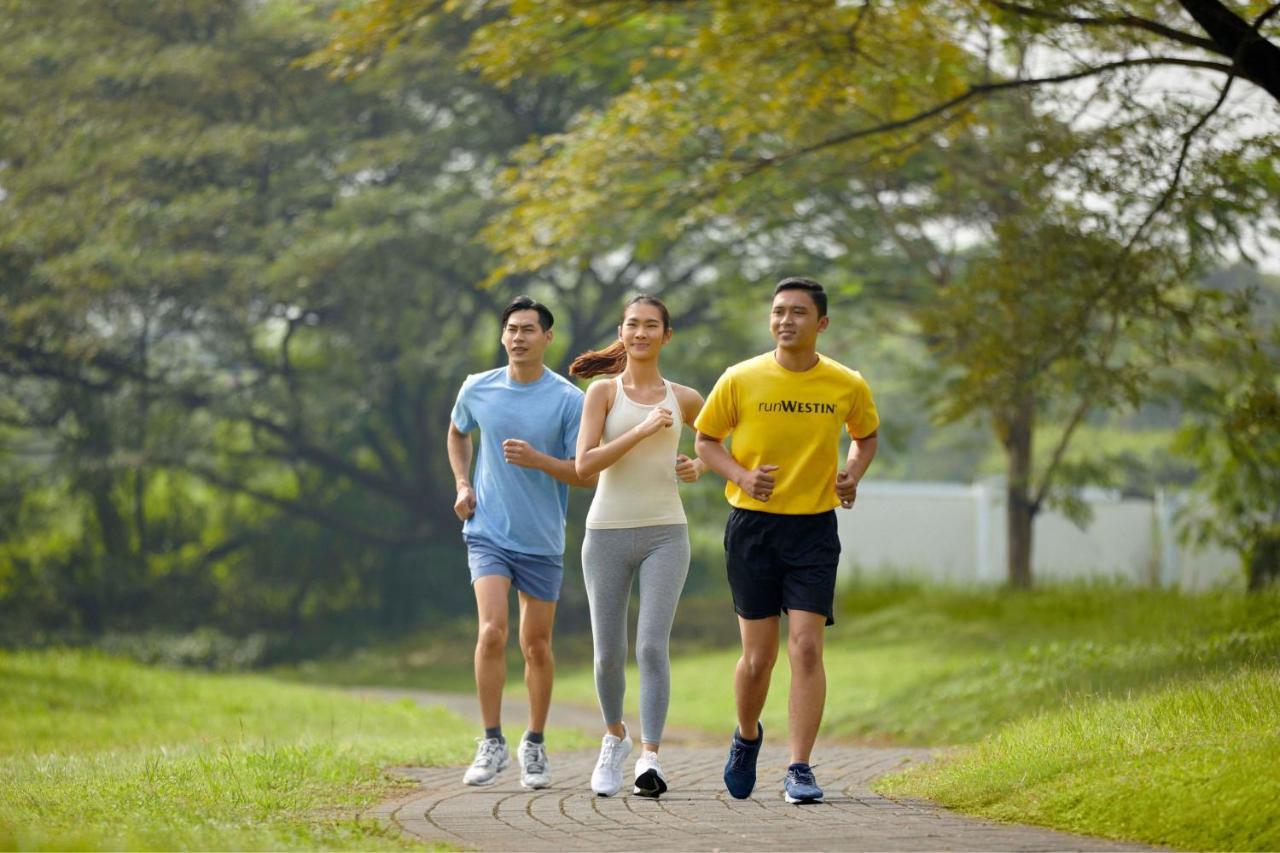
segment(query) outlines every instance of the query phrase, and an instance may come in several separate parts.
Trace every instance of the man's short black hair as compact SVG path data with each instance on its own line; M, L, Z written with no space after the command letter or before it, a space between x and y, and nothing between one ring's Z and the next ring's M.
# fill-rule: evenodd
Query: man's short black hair
M803 290L810 295L818 310L819 318L827 316L827 296L822 285L815 281L801 277L789 277L779 281L775 288L774 295L786 290Z
M505 329L509 317L515 312L525 310L533 310L537 312L541 328L544 332L550 330L555 322L552 312L544 305L536 301L527 295L521 295L513 299L503 311L501 319L501 328Z

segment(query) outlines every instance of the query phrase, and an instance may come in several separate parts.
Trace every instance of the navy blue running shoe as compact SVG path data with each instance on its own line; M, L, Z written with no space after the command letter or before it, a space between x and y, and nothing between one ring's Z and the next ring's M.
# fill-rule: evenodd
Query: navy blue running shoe
M733 736L724 773L724 781L727 789L734 798L744 799L750 796L756 781L756 767L758 755L763 741L763 726L758 722L758 734L754 742L744 741L736 728Z
M817 784L814 774L810 766L805 763L795 763L788 766L784 787L786 802L794 804L821 803L823 796L823 791Z

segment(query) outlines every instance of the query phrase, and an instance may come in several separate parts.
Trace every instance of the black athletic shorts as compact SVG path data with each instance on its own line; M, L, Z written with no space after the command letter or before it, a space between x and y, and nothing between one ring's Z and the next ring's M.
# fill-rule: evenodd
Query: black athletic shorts
M834 624L833 609L838 559L841 551L835 510L813 515L786 515L735 508L730 513L724 536L728 578L737 614L747 619L767 618L794 609L823 614L827 625Z

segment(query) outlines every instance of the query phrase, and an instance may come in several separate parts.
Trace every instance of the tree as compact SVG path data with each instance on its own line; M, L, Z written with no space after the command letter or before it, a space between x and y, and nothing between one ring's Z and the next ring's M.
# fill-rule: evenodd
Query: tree
M1280 361L1280 291L1275 282L1245 269L1246 279L1257 283L1233 291L1255 310L1238 312L1233 335L1202 336L1194 341L1196 364L1174 389L1189 414L1177 437L1176 450L1195 463L1199 473L1192 492L1200 499L1186 508L1187 538L1200 545L1214 543L1239 553L1248 589L1254 592L1280 580L1280 475Z
M1187 18L1169 25L1171 4L1145 3L1117 12L1111 4L759 3L509 2L488 4L505 13L476 32L472 62L499 84L573 61L590 66L595 41L610 38L612 62L623 49L634 74L630 87L601 110L581 114L569 131L532 142L508 177L510 207L485 232L507 260L494 277L531 271L571 256L677 244L697 232L739 243L777 243L777 234L804 231L795 241L848 247L869 236L872 250L844 256L855 265L892 238L921 272L915 283L937 288L928 298L951 318L982 305L987 327L954 335L933 321L937 351L970 372L951 384L944 414L986 401L1010 458L1010 582L1029 584L1030 522L1062 472L1066 443L1092 408L1138 399L1149 363L1168 352L1165 322L1181 332L1210 301L1179 290L1181 281L1226 245L1247 253L1250 240L1275 228L1275 127L1254 128L1228 97L1236 80L1272 97L1272 10L1184 2ZM386 33L440 13L439 3L374 0L360 7L366 40L343 41L355 54L384 46ZM1029 474L1035 408L1087 389L1061 413L1068 425L1036 485ZM1145 91L1160 68L1176 68L1224 81L1207 109L1201 92ZM976 224L986 227L990 242L977 252L938 251L936 234ZM859 223L852 239L833 234L832 223L851 222L831 197L856 210L871 201L885 208L877 229ZM903 177L929 149L961 151L930 184ZM1000 116L1029 128L1003 162L983 154L1007 128ZM963 213L964 194L949 193L949 209L936 202L960 183L976 210ZM1046 170L1017 188L1020 164ZM1054 151L1066 128L1074 135L1070 154ZM1158 345L1143 358L1143 339ZM1037 194L1055 204L1028 203Z
M470 25L449 20L357 82L338 83L300 63L328 35L323 17L290 3L211 0L182 4L66 2L56 4L4 3L0 11L7 47L0 65L0 276L0 403L12 451L32 449L40 463L5 468L6 486L19 493L20 528L7 529L0 560L5 609L15 614L40 588L60 590L28 617L54 626L131 627L158 610L177 623L214 616L230 627L295 627L358 611L401 622L416 618L433 578L422 567L456 550L450 479L443 453L445 416L464 374L497 357L496 318L507 291L474 289L492 262L472 238L493 208L492 175L504 152L533 134L557 130L576 104L551 82L503 93L456 68ZM53 548L53 528L75 541ZM45 511L62 496L61 515Z

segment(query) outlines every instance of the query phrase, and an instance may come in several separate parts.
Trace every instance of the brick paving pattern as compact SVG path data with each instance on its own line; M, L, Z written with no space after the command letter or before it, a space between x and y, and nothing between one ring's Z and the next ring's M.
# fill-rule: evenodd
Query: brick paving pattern
M392 772L415 780L421 786L412 793L370 809L364 816L390 822L415 838L475 850L566 851L592 850L747 851L786 850L984 851L1139 850L1148 848L1023 826L996 824L948 812L927 802L889 800L870 791L870 782L883 774L930 757L930 750L819 744L814 768L827 796L823 805L786 805L780 789L787 758L784 745L766 745L760 758L758 786L750 799L739 801L727 795L721 777L728 745L707 747L705 736L695 745L687 737L663 745L662 760L671 788L659 801L625 794L612 798L596 798L588 788L596 752L551 753L552 788L539 791L523 791L515 758L493 787L471 788L460 784L464 768L399 768ZM598 726L598 715L587 709L570 712L560 705L553 710L559 724L575 724L574 716ZM474 702L469 696L456 699L403 692L425 703ZM628 776L638 752L633 752L626 765Z

